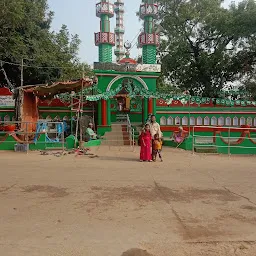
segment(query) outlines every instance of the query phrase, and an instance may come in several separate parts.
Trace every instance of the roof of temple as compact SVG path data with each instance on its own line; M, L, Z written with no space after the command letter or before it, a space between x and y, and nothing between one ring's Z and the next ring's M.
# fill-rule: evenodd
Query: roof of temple
M137 64L137 61L134 59L130 58L130 53L128 49L125 54L125 58L122 59L117 63L122 64Z
M124 58L120 60L119 63L120 64L137 64L137 61L131 58Z

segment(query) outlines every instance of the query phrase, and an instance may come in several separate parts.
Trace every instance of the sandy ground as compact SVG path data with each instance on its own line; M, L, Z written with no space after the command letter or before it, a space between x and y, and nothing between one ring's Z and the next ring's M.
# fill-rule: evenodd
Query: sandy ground
M173 256L210 256L239 255L256 256L256 157L232 157L212 155L195 155L175 149L164 149L164 163L141 163L137 161L139 151L131 152L129 148L99 147L96 152L99 158L90 158L86 156L75 157L70 155L60 157L39 155L39 152L26 154L0 152L0 255L7 256L100 256Z

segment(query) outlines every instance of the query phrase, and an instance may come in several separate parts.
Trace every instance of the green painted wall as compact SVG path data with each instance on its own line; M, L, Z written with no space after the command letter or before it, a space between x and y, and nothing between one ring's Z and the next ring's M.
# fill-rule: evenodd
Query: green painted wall
M255 145L252 141L251 142L247 136L246 136L245 140L241 143L237 145L231 145L229 149L227 146L229 145L227 144L221 140L220 136L221 135L217 136L216 141L217 152L223 154L229 154L227 153L234 154L256 154L256 142L254 138ZM221 136L223 137L222 133Z
M145 83L148 90L154 92L156 91L156 81L160 74L152 72L123 72L100 70L94 70L95 74L98 78L98 87L101 91L105 92L109 89L113 90L117 88L121 84L122 84L124 79L130 79L133 81L134 85L143 88L143 83ZM147 116L147 111L148 107L146 99L143 104L142 100L142 96L131 100L131 111L129 114L131 121L137 123L142 122L142 108L144 103L144 113L143 120L146 120ZM109 101L107 101L107 121L108 119L107 125L110 126L112 125L110 124L117 121L116 116L113 112L118 113L117 109L118 109L117 103L116 99L112 99ZM98 124L101 125L101 104L99 101L98 108ZM154 99L153 104L153 110L156 110L156 102ZM101 126L100 131L98 128L98 132L101 132L105 129ZM113 82L110 89L108 87L111 82ZM115 78L120 77L119 80Z
M159 73L149 72L120 72L114 71L98 70L94 70L95 74L98 78L98 88L103 91L106 91L109 84L115 77L119 76L123 76L123 77L116 81L111 88L111 89L115 89L119 86L118 85L122 83L124 79L128 78L132 80L133 80L136 85L141 86L140 82L138 82L135 78L135 77L139 77L140 78L145 82L147 86L149 91L156 91L156 81L160 74Z
M13 112L8 112L10 111L6 112L8 111L4 112L6 111L0 112L0 124L2 120L3 122L5 117L5 116L9 118L11 122L15 115L14 113L14 109Z

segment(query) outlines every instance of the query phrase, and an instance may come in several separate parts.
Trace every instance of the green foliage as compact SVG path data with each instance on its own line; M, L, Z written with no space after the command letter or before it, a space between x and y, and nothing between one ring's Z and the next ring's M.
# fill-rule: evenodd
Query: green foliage
M0 60L7 62L18 63L18 65L13 65L2 63L5 71L10 82L16 86L20 86L20 73L21 67L19 65L24 58L24 84L31 84L50 83L57 80L68 80L81 78L84 70L85 72L91 72L89 66L79 62L78 53L80 41L77 35L71 35L64 24L59 32L51 32L50 28L53 17L53 12L49 11L47 4L47 0L0 0ZM1 71L0 76L1 82L6 80Z
M237 5L233 4L228 8L223 7L223 1L219 0L160 0L161 8L161 24L165 31L165 35L162 41L159 52L163 68L163 75L173 84L177 84L181 90L189 90L191 95L200 95L208 97L215 97L228 84L238 80L241 80L250 73L255 72L256 52L256 4L254 0L246 0L242 1Z
M163 75L161 75L157 80L157 91L160 93L165 93L176 94L180 94L182 92L178 86L174 86L174 85L167 81Z
M256 77L255 73L249 76L245 77L244 81L243 79L243 84L242 89L246 89L247 93L250 97L247 98L253 98L251 99L256 100Z

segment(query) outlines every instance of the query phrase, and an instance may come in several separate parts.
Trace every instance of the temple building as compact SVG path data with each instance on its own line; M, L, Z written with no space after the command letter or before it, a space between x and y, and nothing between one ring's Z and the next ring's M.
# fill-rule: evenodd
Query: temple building
M233 143L232 151L241 153L242 151L234 146L243 143L250 149L243 153L255 153L255 142L252 138L256 136L256 102L251 100L232 100L222 97L213 99L187 95L164 95L157 91L157 81L161 73L161 66L157 62L157 48L160 43L160 35L155 25L158 14L158 5L156 0L142 0L139 9L139 16L143 23L143 28L137 39L138 46L142 48L142 60L139 64L130 54L132 47L131 43L125 39L124 14L124 8L125 4L123 0L115 0L114 4L107 0L101 0L96 5L96 15L99 19L99 31L95 33L95 44L98 48L98 60L94 64L94 72L97 79L85 81L83 79L75 82L59 82L51 87L53 91L49 91L49 86L35 86L24 88L27 94L22 98L23 102L20 115L23 119L29 121L31 117L35 123L37 119L66 121L71 123L71 134L72 130L72 120L82 116L89 116L93 121L99 135L107 135L119 127L121 133L124 124L129 123L137 133L150 114L155 114L164 136L168 138L181 124L189 133L204 134L212 138L212 144L216 143L216 128L223 132L234 132L237 137L242 136L239 140ZM12 121L17 121L13 93L7 88L0 88L0 134L3 126ZM81 84L86 87L86 95L82 103L77 99L72 98L67 101L60 97L52 97L54 90L56 95L71 86L80 86ZM220 146L216 152L225 153L230 153L226 147L228 142L220 136L218 142ZM16 142L13 138L12 144L3 144L2 149L11 149ZM116 15L115 30L111 31L111 19ZM186 142L190 151L192 148L191 139ZM247 130L248 126L254 129L251 133ZM5 134L2 140L11 137ZM38 111L32 111L32 105ZM48 91L47 95L38 95L44 93ZM29 102L27 95L31 96ZM184 149L188 149L185 144Z
M131 98L127 89L128 84L132 88L138 91L146 91L154 93L156 90L156 83L161 71L161 66L156 63L156 48L159 44L159 34L154 33L154 21L158 13L158 5L153 1L148 0L143 2L140 6L140 17L143 21L143 31L138 38L138 44L142 49L142 58L143 64L138 64L135 59L130 58L130 52L131 44L127 41L124 45L124 5L123 0L116 0L114 10L116 14L116 23L115 34L110 33L110 18L113 17L113 11L112 4L108 1L102 1L96 5L97 11L97 15L101 20L101 31L95 34L95 45L99 47L99 62L94 64L94 69L95 73L98 78L98 86L101 91L106 92L112 91L122 84L122 90L118 92L115 96L107 100L103 99L98 103L98 130L102 131L106 131L110 130L112 124L125 119L127 114L132 122L143 123L149 114L156 114L156 99L153 97L148 99L139 94L135 95ZM112 47L115 41L116 47L115 52L117 64L112 62ZM103 26L104 21L107 25ZM112 39L115 35L115 40Z

